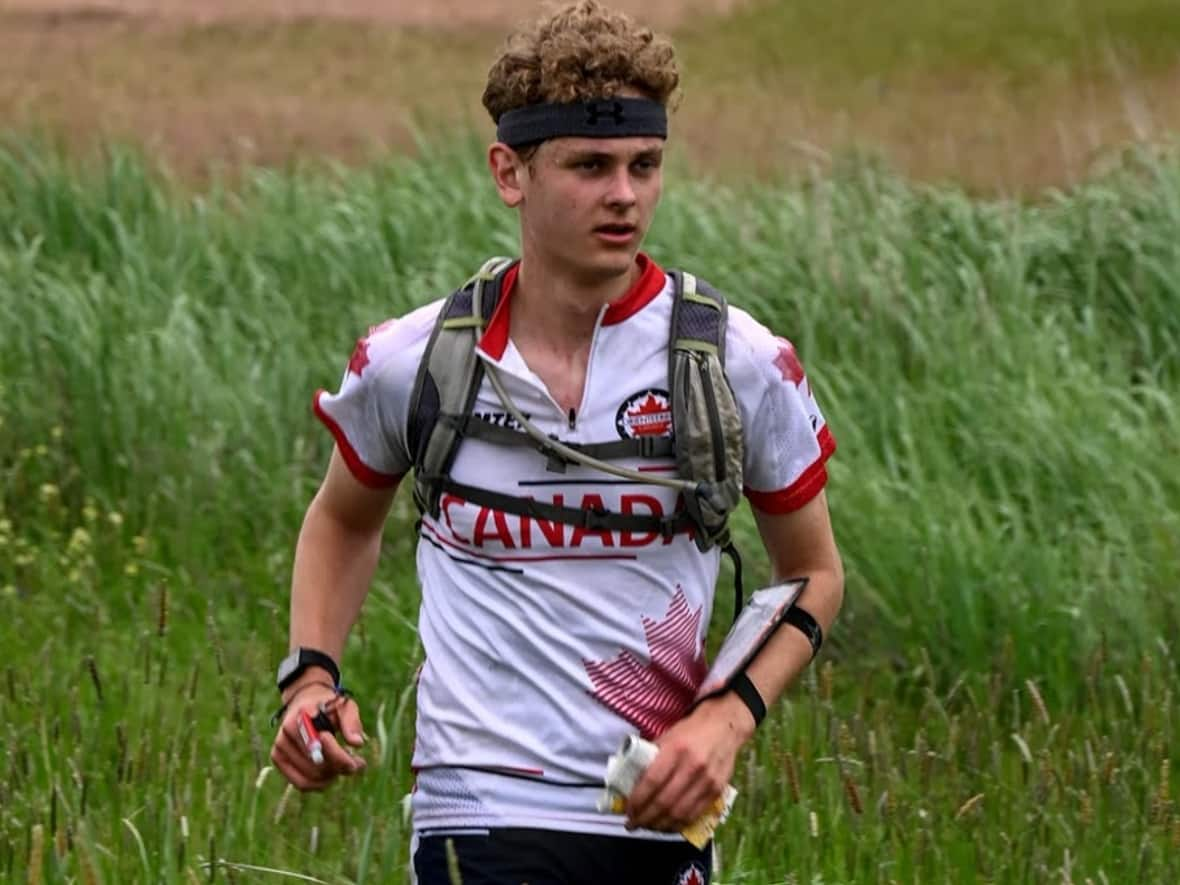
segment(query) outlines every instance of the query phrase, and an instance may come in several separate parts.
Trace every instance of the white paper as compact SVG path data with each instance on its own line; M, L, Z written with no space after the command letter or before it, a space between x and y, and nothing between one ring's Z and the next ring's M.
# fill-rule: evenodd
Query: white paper
M698 701L726 687L734 676L747 666L779 623L807 583L805 577L788 581L755 592L728 633L694 699Z

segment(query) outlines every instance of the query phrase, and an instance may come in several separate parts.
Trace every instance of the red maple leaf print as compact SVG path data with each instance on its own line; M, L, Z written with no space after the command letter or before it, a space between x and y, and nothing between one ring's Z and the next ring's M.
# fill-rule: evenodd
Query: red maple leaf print
M797 385L804 379L804 371L793 346L790 342L782 338L778 338L779 348L773 363L780 371L783 381L790 381Z
M348 370L359 377L361 376L365 367L369 364L368 351L368 338L362 338L357 341L356 346L348 364Z
M630 421L634 436L663 436L668 434L671 424L671 410L667 402L662 402L653 395L649 393L646 399L635 407L627 412L627 416Z
M629 651L622 651L611 661L583 661L594 688L591 696L638 728L642 737L649 739L659 736L687 713L707 670L703 646L698 638L703 609L690 610L682 589L678 586L663 620L656 621L646 616L642 618L650 659L646 665Z

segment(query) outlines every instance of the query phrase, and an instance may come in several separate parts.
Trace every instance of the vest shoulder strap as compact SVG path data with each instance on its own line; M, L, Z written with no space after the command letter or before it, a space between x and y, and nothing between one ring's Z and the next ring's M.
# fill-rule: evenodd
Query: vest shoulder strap
M440 482L448 473L461 437L452 424L438 421L441 414L470 414L483 377L482 366L475 349L481 333L491 319L500 296L504 273L513 263L512 259L497 257L486 262L474 276L445 300L419 366L410 400L407 438L414 460L414 501L420 512L437 516L442 489Z
M671 271L675 280L669 352L669 380L678 473L696 484L696 495L686 495L686 506L701 529L696 536L698 546L704 551L715 544L728 545L728 515L739 505L742 493L744 450L740 412L724 369L728 308L725 296L690 273Z

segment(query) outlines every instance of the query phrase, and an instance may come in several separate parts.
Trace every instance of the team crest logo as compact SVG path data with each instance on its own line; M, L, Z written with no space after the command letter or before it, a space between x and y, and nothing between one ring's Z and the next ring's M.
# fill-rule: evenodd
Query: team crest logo
M698 861L693 861L688 866L681 870L676 881L676 885L708 885L708 880L706 872L703 866Z
M660 389L649 389L637 393L628 398L620 407L616 416L616 426L621 438L634 438L648 436L671 437L672 429L672 412L668 392Z

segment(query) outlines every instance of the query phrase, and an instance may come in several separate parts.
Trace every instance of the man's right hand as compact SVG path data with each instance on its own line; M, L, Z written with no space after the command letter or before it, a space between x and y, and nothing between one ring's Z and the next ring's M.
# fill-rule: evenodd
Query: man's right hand
M362 747L365 740L357 703L351 697L338 695L325 675L308 673L308 678L293 685L284 693L284 700L288 705L271 750L271 761L293 786L302 791L323 790L339 775L352 775L366 768L365 759L354 755L340 743L337 734L351 747ZM320 732L323 748L323 763L318 765L313 762L298 730L299 712L304 711L314 718L322 702L337 733Z

